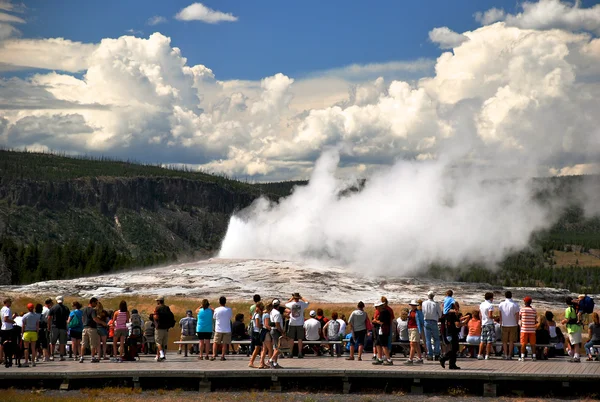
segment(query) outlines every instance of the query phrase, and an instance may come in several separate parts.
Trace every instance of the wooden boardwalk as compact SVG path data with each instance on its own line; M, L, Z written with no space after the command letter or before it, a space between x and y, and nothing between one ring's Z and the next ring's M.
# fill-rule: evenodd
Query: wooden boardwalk
M347 361L343 358L323 357L290 358L279 360L284 369L253 369L248 367L248 358L244 356L228 356L226 361L199 361L196 356L185 357L175 354L169 354L165 362L156 362L151 356L143 356L139 362L114 363L109 361L92 364L88 358L83 364L73 361L40 362L37 367L9 368L0 367L0 381L7 386L14 386L18 383L52 382L61 384L62 389L67 389L74 383L90 385L103 381L118 380L128 382L134 387L162 380L167 384L176 380L185 381L205 390L210 390L215 382L227 382L243 387L243 380L264 380L270 383L270 389L281 390L285 381L302 379L314 384L336 380L344 391L350 391L351 384L374 379L390 381L404 381L418 391L429 382L450 381L457 384L467 381L485 384L495 391L495 384L534 382L544 387L551 383L566 387L579 382L598 382L600 378L600 362L569 363L566 358L556 358L544 361L506 361L496 358L491 360L459 359L460 370L443 369L438 362L426 362L422 365L406 366L402 364L406 359L394 359L394 366L373 366L370 360L360 361Z

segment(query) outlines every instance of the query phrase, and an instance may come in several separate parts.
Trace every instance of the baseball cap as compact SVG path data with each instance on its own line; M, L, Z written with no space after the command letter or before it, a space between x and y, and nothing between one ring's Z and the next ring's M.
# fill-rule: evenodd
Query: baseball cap
M374 303L374 307L378 307L384 305L384 303L380 301L378 301Z
M526 303L527 304L532 303L532 297L528 296L527 296L523 299L524 303Z
M57 296L56 299L57 303L63 303L63 296Z
M34 304L32 303L28 303L27 305L27 309L29 310L33 310L34 308Z
M428 292L427 295L429 297L434 296L435 294L432 290Z
M154 300L157 301L164 301L164 296L156 296L158 297Z
M311 317L315 317L316 315L316 314L315 310L311 310L309 314Z
M280 300L278 299L274 299L272 302L273 306L279 306L280 304Z

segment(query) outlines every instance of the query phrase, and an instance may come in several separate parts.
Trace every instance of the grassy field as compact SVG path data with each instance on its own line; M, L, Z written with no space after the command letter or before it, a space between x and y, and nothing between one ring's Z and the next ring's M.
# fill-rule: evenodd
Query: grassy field
M556 261L556 266L561 267L575 266L588 267L600 267L600 259L598 256L588 253L583 253L575 251L571 252L560 251L554 250L554 257Z

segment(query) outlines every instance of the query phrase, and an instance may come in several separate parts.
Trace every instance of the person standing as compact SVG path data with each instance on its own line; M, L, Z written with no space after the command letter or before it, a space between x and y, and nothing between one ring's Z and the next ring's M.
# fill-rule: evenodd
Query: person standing
M505 300L499 304L501 331L501 338L504 352L503 359L507 360L511 360L512 358L514 348L514 344L517 340L519 335L518 324L520 308L518 304L512 300L512 291L505 291Z
M252 322L251 344L252 354L249 362L248 367L255 368L254 363L256 358L262 351L263 344L261 338L261 332L263 328L262 317L264 306L262 302L257 302L255 306L254 313L251 318ZM265 368L264 359L260 364L259 368Z
M580 345L582 341L582 325L580 325L577 313L574 307L574 303L571 297L566 297L565 301L567 305L565 312L565 318L560 322L566 326L571 347L569 351L571 358L568 362L579 363L580 361Z
M31 358L31 366L36 367L37 337L38 339L39 323L42 315L34 313L34 306L32 302L27 305L28 313L23 316L23 323L22 327L23 335L25 361L23 366L28 367L29 365L29 348L31 344L32 353Z
M348 320L348 324L351 329L350 356L345 360L354 360L355 351L357 348L358 354L358 360L361 361L367 334L367 321L369 320L368 316L364 311L365 304L360 300L357 305L357 309L352 312Z
M295 292L285 305L290 311L290 319L287 334L287 336L298 342L298 358L304 358L302 351L303 349L303 341L305 333L304 326L304 311L310 304L297 292Z
M40 326L40 336L38 337L38 341L42 348L43 360L48 363L49 359L50 328L48 326L48 315L50 310L53 306L53 302L51 298L45 300L41 315Z
M523 299L525 306L519 312L520 319L521 335L520 334L521 352L521 356L518 361L525 361L526 344L529 343L531 347L532 355L532 360L536 361L536 340L537 318L537 312L532 306L531 308L532 300L531 296L527 296Z
M592 361L594 353L593 346L595 344L600 344L600 317L597 312L592 312L592 323L588 327L588 341L585 345L585 350L588 356L587 361Z
M461 325L459 315L459 303L454 301L453 307L444 315L447 340L450 344L450 350L440 358L440 364L444 369L447 360L449 363L449 369L454 370L461 369L456 364L457 356L459 345L458 338Z
M156 362L164 361L166 358L166 352L168 341L168 332L175 324L174 316L169 307L164 304L164 296L158 296L155 301L156 301L157 305L154 312L154 317L156 329L155 332L155 339L157 350Z
M220 306L216 308L213 315L215 323L215 333L213 347L213 353L210 359L213 362L216 358L218 345L222 346L221 362L226 360L225 356L228 346L231 342L231 322L233 315L231 308L226 306L226 297L222 295L219 299Z
M48 313L47 325L50 330L50 360L54 360L54 354L57 340L59 343L59 351L60 361L65 361L67 338L67 322L70 312L68 308L63 305L63 296L57 296L56 298L57 304L50 309Z
M478 360L488 360L492 351L492 345L495 341L495 329L493 317L493 293L488 291L485 295L485 301L480 304L480 311L482 331L481 334L481 340L479 348L479 353L477 357Z
M74 301L72 304L73 309L70 313L67 321L67 325L69 329L69 334L72 342L71 349L75 355L74 359L75 361L79 360L80 345L82 337L83 329L83 319L81 309L81 305L78 301Z
M417 309L419 303L415 300L413 300L409 303L410 309L408 317L408 330L410 347L409 358L405 363L407 365L413 365L413 363L422 364L423 362L420 345L421 334L423 331L422 324L423 320L421 311ZM415 354L417 355L417 360L414 360Z
M439 304L433 300L435 295L433 291L429 291L427 295L429 300L424 301L422 307L425 323L424 327L425 336L425 340L427 347L428 355L427 360L431 361L432 360L438 361L440 356L440 335L438 323L442 316L442 310Z
M213 328L213 311L208 300L207 299L203 299L197 314L197 325L196 330L199 341L199 355L198 360L209 359L210 347L210 340L212 336ZM202 356L204 352L205 357Z
M271 327L270 332L274 350L273 355L269 360L269 364L272 368L276 369L281 367L278 362L278 358L280 353L279 348L279 338L284 334L283 325L284 327L283 317L280 311L279 312L280 302L278 299L274 299L272 303L273 304L273 308L270 313L270 319Z
M83 326L83 333L82 338L80 363L84 362L85 349L89 347L91 351L91 363L99 363L100 359L95 355L99 354L100 338L97 328L102 322L97 314L98 298L92 297L89 302L88 306L82 310Z
M113 343L113 356L115 361L124 361L125 357L125 340L128 335L127 322L129 321L130 317L126 301L122 300L119 305L119 309L114 312L113 319L114 330ZM117 359L117 348L119 352L119 356Z
M12 312L11 310L12 300L11 298L7 298L3 300L3 305L4 305L0 311L1 328L0 331L0 361L4 358L8 359L8 356L4 356L4 349L3 344L7 341L13 342L13 334L12 336L14 322Z

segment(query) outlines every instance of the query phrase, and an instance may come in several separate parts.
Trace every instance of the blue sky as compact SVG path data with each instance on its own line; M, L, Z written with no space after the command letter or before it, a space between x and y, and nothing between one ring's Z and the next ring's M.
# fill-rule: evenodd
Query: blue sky
M496 7L512 13L516 7L515 1L468 0L392 1L379 1L375 3L360 1L204 1L207 7L237 16L239 21L209 24L198 21L178 21L173 17L177 12L189 5L191 1L84 1L66 0L62 1L26 1L28 24L19 27L24 37L35 38L62 37L76 41L98 43L102 38L123 36L130 29L142 32L135 35L146 37L157 30L170 37L173 45L179 47L190 65L201 64L211 67L219 79L257 79L280 72L295 77L311 72L349 65L436 57L440 54L439 48L428 40L428 33L433 27L447 26L457 32L476 29L479 25L473 17L474 13ZM164 16L168 22L154 26L147 25L147 20L154 16Z

